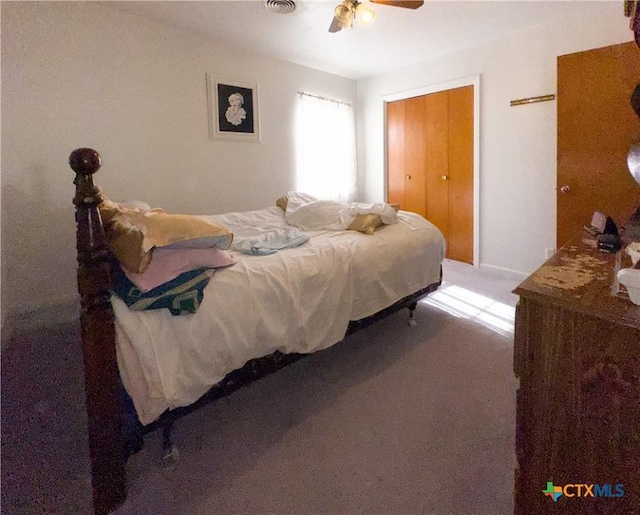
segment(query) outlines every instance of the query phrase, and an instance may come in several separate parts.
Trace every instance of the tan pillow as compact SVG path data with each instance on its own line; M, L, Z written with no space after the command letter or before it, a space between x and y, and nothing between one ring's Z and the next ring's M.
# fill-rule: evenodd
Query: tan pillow
M145 271L152 259L153 249L157 247L180 248L202 248L213 247L226 250L231 244L234 236L229 229L203 217L192 215L170 214L159 208L147 210L123 207L106 199L99 205L109 246L124 268L135 273L141 273Z
M288 199L287 200L287 196L285 196L278 198L276 201L276 206L280 207L282 210L286 211Z
M372 235L379 226L383 225L380 215L376 214L359 214L351 224L348 228L348 230L353 230L362 232L366 234Z

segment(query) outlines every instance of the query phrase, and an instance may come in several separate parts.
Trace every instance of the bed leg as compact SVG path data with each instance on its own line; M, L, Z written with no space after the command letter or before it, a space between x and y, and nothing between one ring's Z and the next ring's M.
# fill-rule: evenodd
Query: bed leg
M172 436L172 432L174 421L171 420L162 426L162 433L163 447L161 464L163 468L171 468L177 463L179 456L178 448L173 443Z
M417 302L413 302L408 306L409 314L408 325L413 327L417 326L417 322L414 318L414 312L417 306Z

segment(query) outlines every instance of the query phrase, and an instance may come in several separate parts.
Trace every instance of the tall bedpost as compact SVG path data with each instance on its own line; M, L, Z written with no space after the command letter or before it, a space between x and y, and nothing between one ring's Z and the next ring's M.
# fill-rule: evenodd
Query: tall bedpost
M101 165L100 155L92 149L82 148L72 152L69 158L69 164L76 173L76 192L73 202L76 208L78 271L77 275L78 289L81 299L81 332L82 336L89 443L92 474L93 502L95 514L107 514L124 501L126 494L126 480L122 425L122 405L116 356L114 318L109 298L110 276L108 246L98 206L102 197L93 180L93 174L97 172Z

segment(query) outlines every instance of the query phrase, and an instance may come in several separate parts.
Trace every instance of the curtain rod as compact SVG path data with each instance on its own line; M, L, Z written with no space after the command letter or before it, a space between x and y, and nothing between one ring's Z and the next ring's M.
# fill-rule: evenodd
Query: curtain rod
M344 105L351 106L351 103L346 101L336 99L317 95L312 94L304 92L299 92L297 93L301 96L307 96L327 101L329 101Z

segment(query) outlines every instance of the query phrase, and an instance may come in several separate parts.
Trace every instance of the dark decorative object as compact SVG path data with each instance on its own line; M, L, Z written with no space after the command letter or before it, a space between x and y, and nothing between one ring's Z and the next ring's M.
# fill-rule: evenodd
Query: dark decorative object
M630 28L634 33L635 42L640 49L640 0L624 0L624 10L625 16L630 17Z
M623 242L626 244L640 240L640 205L624 225L623 238ZM640 186L640 141L632 146L628 154L627 163L629 170L632 176ZM640 120L640 83L636 85L630 99L630 105Z
M635 181L640 185L640 142L638 142L630 149L627 160L628 167L631 174ZM634 89L630 98L630 105L638 117L640 122L640 82Z

